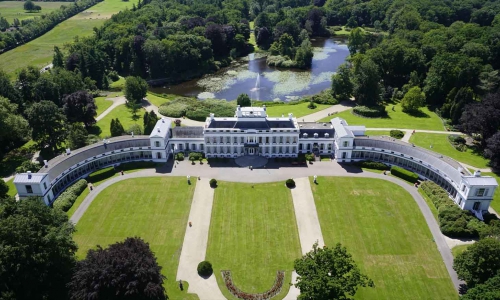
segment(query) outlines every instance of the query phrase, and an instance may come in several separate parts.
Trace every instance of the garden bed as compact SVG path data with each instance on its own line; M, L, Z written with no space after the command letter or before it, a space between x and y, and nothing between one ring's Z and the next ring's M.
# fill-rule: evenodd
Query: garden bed
M265 300L270 299L274 297L280 293L283 286L284 279L285 275L285 271L277 271L276 279L272 287L267 291L263 293L247 293L242 291L234 285L231 274L231 271L227 270L222 270L221 273L224 280L226 286L232 295L239 299L252 300Z

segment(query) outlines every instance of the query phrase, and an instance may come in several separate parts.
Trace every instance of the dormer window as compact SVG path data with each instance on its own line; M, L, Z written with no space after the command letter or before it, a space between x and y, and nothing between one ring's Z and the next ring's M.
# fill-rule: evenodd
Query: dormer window
M349 142L348 141L344 141L343 146L344 147L348 147L349 146Z
M155 142L155 147L160 147L160 142L158 141Z
M318 133L314 133L314 138L318 138Z
M306 134L305 132L303 135L304 138L307 138L308 136L307 132Z
M327 138L329 138L329 134L327 133L325 133L324 137Z

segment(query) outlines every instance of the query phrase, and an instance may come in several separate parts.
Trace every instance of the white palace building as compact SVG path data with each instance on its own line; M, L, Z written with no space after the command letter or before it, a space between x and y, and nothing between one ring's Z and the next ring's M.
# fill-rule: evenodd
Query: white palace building
M377 137L365 136L365 126L349 126L346 121L340 118L333 118L330 123L300 122L291 114L286 117L268 117L264 107L238 107L234 117L222 118L211 115L206 119L204 126L194 127L174 127L169 119L161 118L150 136L124 136L113 138L66 153L48 161L38 173L29 173L17 174L14 180L19 197L40 196L49 206L60 193L77 180L85 177L90 173L105 167L131 161L143 161L166 162L176 153L202 152L207 158L222 157L233 158L246 155L258 155L270 158L281 157L296 157L300 154L311 153L330 156L340 163L365 160L379 161L391 165L396 165L415 172L423 179L432 180L448 191L449 195L461 208L479 213L487 211L498 185L494 177L482 176L479 171L472 175L456 161L431 151L387 137Z

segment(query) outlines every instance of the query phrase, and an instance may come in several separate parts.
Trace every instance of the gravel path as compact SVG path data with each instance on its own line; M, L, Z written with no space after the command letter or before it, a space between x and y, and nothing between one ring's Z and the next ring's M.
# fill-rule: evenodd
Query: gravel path
M348 110L355 106L355 102L353 101L348 100L332 106L325 109L305 116L298 118L297 117L298 121L303 122L315 122L322 119L327 117L330 116L333 118L335 117L334 113L337 113Z
M110 98L106 98L106 100L113 101L113 104L109 107L103 112L98 116L96 118L96 122L102 119L103 118L108 114L115 108L118 106L126 103L126 98L123 96L118 96L120 97Z

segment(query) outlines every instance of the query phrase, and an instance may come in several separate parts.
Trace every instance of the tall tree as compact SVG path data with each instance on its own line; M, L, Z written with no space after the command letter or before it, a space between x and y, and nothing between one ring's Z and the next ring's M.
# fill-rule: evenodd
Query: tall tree
M130 76L126 78L125 87L125 96L127 100L127 105L142 105L142 101L145 97L147 93L148 86L147 82L143 79L139 77Z
M0 180L0 199L2 199L8 196L9 187L6 183L1 177Z
M239 105L241 107L247 107L251 106L251 100L249 96L247 94L243 93L244 94L240 94L237 98L237 105Z
M486 143L485 156L490 159L490 166L496 170L500 170L500 130L493 135L493 136L488 139L487 139Z
M458 278L466 282L467 286L471 288L479 284L485 283L488 279L496 275L500 269L500 241L493 238L486 238L480 240L473 244L465 251L461 253L455 258L453 267L457 272Z
M86 91L78 91L63 97L63 109L68 121L72 123L81 122L85 125L86 129L96 123L95 118L97 115L97 107L94 99L91 94Z
M460 119L460 129L464 132L470 135L474 135L479 134L480 136L482 146L486 147L486 141L496 133L500 127L500 92L496 92L498 93L486 95L481 102L473 103L465 106L465 108Z
M52 63L54 68L64 68L65 64L64 61L64 56L62 52L59 48L58 46L54 46L54 53Z
M12 102L18 105L18 109L22 110L23 108L23 100L22 102L21 96L18 91L19 90L15 88L11 82L9 75L6 74L1 68L0 71L0 96L2 96L8 99Z
M360 28L356 28L351 31L351 32L348 39L348 48L351 55L358 53L364 53L367 49L367 47L365 39L365 35L362 29Z
M342 299L349 299L356 294L358 287L374 287L374 282L361 272L345 247L338 244L333 248L325 247L319 248L317 243L315 243L312 250L304 255L301 259L295 260L294 266L298 276L295 286L300 289L299 300L319 300Z
M153 111L149 112L145 112L143 119L144 125L144 134L147 135L151 134L151 133L156 125L156 124L159 119L155 112Z
M71 278L72 269L76 261L75 254L77 247L72 238L73 226L64 212L50 208L39 198L31 198L16 202L12 197L0 201L0 295L6 299L30 299L34 300L53 299L67 299L68 290L66 286Z
M26 2L25 0L24 6L23 4L24 10L31 11L35 10L35 5L31 0L27 0Z
M496 300L500 299L500 275L496 275L495 277L488 279L485 283L476 285L474 288L468 289L466 294L460 297L461 300Z
M87 144L88 133L86 129L84 128L82 123L75 123L70 125L68 132L67 141L67 146L72 149L77 149L83 147Z
M372 106L376 105L380 102L381 98L381 90L379 70L377 65L370 59L362 59L358 66L354 68L353 81L353 95L359 105Z
M30 130L28 122L20 115L17 113L18 109L16 104L11 103L8 99L0 96L0 144L3 146L0 149L0 153L2 153L7 149L11 148L17 144L21 142L29 140L29 132Z
M353 92L353 85L351 79L351 68L345 63L338 67L337 72L332 77L332 83L331 87L333 96L339 100L349 100Z
M402 110L405 112L409 113L413 113L418 112L419 108L425 105L425 95L420 88L421 87L411 87L407 93L406 93L401 101Z
M54 154L65 140L67 131L66 130L66 118L61 109L57 107L57 105L50 101L44 100L34 104L26 110L27 119L29 124L32 129L32 139L37 142L39 149L43 149L47 147L50 152Z
M167 278L161 274L161 268L157 263L156 259L148 244L139 238L128 238L124 241L110 245L106 250L98 245L96 250L89 250L85 259L77 262L76 268L70 284L70 298L73 300L86 299L119 299L160 300L167 299L163 285L163 281Z
M110 128L110 132L112 137L124 135L125 131L123 127L118 118L111 120Z

